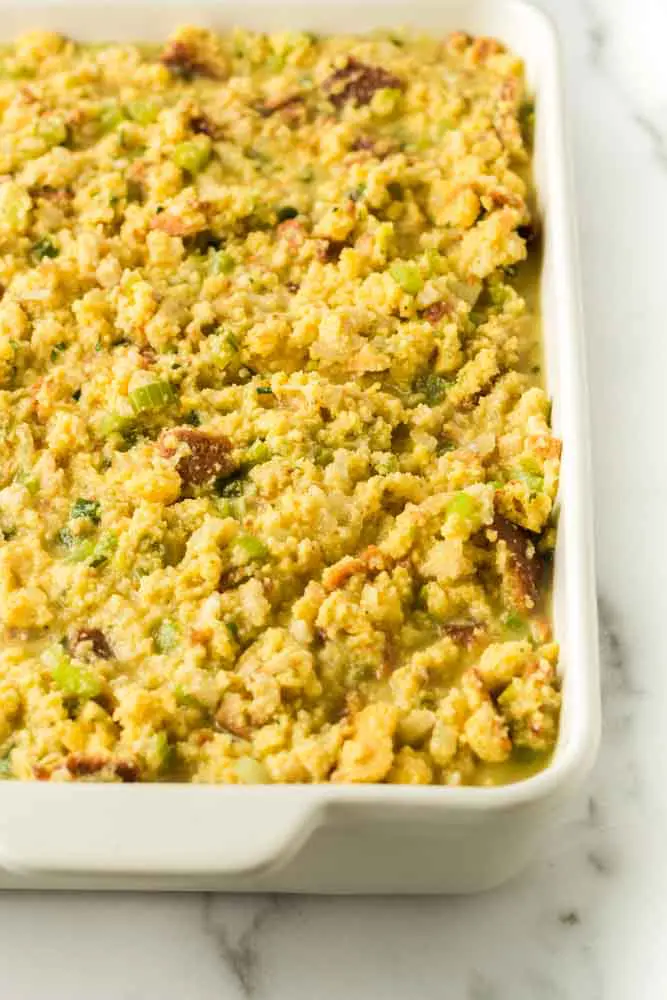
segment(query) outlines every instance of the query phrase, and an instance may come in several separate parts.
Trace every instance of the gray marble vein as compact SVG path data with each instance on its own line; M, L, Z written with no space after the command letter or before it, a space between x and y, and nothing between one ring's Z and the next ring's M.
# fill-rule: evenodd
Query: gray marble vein
M617 0L612 4L606 4L601 0L582 0L581 9L585 19L585 32L590 64L604 74L621 99L629 118L647 139L656 161L663 168L667 168L667 89L663 65L651 65L650 58L642 66L641 75L637 71L636 58L619 44L611 55L612 42L621 40L626 17L616 19L615 14L636 12L636 25L643 25L647 9L652 6L659 12L662 0L652 5L646 2L636 3L632 0ZM636 83L640 76L645 77L648 71L656 77L654 86L637 88Z
M635 112L632 116L634 122L648 138L654 154L661 166L667 168L667 131L661 127L645 113Z
M599 15L597 10L593 5L591 0L582 0L581 7L586 19L585 34L588 50L588 55L592 64L598 66L602 60L607 39L606 23Z
M231 972L243 997L251 998L255 996L259 982L260 970L259 936L262 927L276 906L276 897L220 898L206 893L203 898L203 926L205 931L214 941L221 960Z

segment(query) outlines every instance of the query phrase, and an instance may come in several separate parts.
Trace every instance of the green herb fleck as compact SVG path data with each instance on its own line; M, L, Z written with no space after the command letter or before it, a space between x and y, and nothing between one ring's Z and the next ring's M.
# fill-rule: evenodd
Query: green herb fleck
M431 373L416 379L415 386L415 390L424 396L426 403L431 406L438 404L444 399L448 391L453 385L452 381Z
M515 611L508 611L503 615L502 620L503 625L506 631L514 635L520 635L525 636L529 630L529 624L524 617Z
M296 218L299 214L299 211L294 206L285 206L279 207L276 212L277 220L280 223Z
M33 257L37 260L41 260L45 258L56 258L59 254L59 250L54 243L50 236L46 235L37 240L33 245L32 250Z
M78 498L73 505L70 515L72 519L86 518L94 524L99 524L101 507L99 501L82 498Z
M52 350L50 356L51 362L56 362L60 355L67 349L68 345L66 342L61 342L56 344Z

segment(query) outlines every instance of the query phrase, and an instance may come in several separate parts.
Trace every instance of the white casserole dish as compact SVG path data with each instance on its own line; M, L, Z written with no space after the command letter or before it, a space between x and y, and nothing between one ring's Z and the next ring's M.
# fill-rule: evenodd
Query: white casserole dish
M328 892L467 892L490 887L510 877L527 863L570 792L590 769L596 751L599 727L599 695L588 423L573 210L564 130L557 44L550 22L534 8L513 0L417 0L408 8L397 0L339 0L331 4L294 0L231 0L189 5L153 0L108 3L0 1L3 39L33 27L48 27L83 40L160 40L179 23L198 23L223 29L237 24L256 29L303 28L321 32L355 32L406 23L442 34L456 29L497 36L524 58L536 102L535 175L545 232L542 290L546 367L556 432L563 440L560 529L556 555L554 618L564 676L561 733L554 761L546 771L519 784L494 789L382 786L266 786L246 787L0 783L0 887L211 889Z

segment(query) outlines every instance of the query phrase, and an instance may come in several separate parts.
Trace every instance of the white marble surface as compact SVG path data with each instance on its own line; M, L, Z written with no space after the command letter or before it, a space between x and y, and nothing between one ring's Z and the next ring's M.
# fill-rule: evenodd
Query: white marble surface
M661 639L667 605L667 448L667 332L663 324L667 269L663 235L667 230L667 3L663 0L541 0L557 22L563 38L573 128L592 394L599 586L604 636L605 728L600 762L591 781L533 869L497 892L469 899L341 899L144 895L5 894L0 897L0 996L9 1000L151 1000L239 1000L245 998L285 1000L385 1000L407 996L428 1000L656 1000L667 997L667 860L667 785L664 778L667 732L662 717L667 699L667 668Z

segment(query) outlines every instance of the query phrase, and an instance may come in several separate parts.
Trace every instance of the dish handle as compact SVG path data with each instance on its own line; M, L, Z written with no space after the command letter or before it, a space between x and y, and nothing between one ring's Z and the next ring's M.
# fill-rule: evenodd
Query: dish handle
M5 782L0 787L0 866L10 872L29 874L180 875L257 875L280 866L296 853L319 822L320 807L301 787L152 785L48 785L29 782Z

